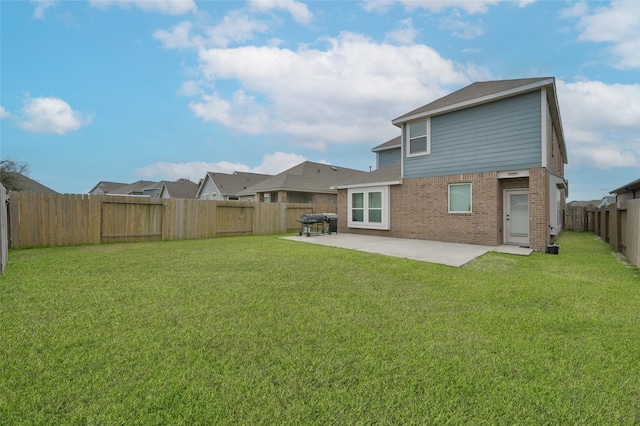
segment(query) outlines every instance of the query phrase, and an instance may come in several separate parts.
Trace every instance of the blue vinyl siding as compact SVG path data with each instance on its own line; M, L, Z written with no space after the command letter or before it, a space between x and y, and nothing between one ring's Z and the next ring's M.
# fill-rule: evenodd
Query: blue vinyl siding
M380 169L387 166L397 163L401 162L401 148L400 147L377 152L376 154L377 158L377 168Z
M462 110L431 117L431 155L405 158L404 169L404 178L440 176L462 173L469 173L541 167L541 97L540 90L525 94Z

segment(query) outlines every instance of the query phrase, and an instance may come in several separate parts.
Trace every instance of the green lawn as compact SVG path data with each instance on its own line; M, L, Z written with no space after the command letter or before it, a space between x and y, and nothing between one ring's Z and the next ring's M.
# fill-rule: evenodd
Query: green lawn
M506 424L640 424L640 271L619 261L609 247L588 233L564 233L559 256L535 253L528 257L489 253L462 269L278 239L273 236L233 237L194 241L124 244L10 251L8 269L0 278L0 424L192 425L197 424Z

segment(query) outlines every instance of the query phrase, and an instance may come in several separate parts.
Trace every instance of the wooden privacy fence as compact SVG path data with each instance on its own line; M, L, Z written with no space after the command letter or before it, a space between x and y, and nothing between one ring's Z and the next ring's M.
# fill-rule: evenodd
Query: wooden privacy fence
M640 199L635 199L622 202L619 204L613 204L596 210L594 222L595 232L600 237L617 251L623 253L636 267L640 267Z
M8 244L9 240L8 233L8 219L7 215L8 211L7 207L7 194L6 190L3 185L0 184L0 276L3 272L6 267L8 259L8 250L9 246Z
M300 225L297 221L302 214L310 212L325 213L336 213L336 205L296 203L268 203L182 199L161 199L157 198L78 194L56 194L12 192L9 207L9 247L20 248L90 244L98 244L108 242L131 242L169 240L198 239L227 235L262 234L276 234L299 230Z
M595 213L597 209L596 207L589 207L578 205L567 204L565 211L565 227L567 230L584 231L595 231Z

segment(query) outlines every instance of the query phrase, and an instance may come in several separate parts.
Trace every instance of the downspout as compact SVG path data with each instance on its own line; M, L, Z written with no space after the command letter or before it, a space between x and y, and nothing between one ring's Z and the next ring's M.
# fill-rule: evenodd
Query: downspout
M401 129L401 164L400 179L403 180L404 178L404 161L405 155L404 157L405 145L405 139L406 123L403 123Z

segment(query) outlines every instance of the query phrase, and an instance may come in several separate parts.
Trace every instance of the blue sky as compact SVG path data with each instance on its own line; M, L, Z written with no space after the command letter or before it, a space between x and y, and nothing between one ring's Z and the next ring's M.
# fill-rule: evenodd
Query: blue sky
M196 182L208 172L250 171L275 174L306 160L365 170L376 165L371 148L400 134L390 120L476 81L546 76L555 76L569 160L565 174L570 183L569 200L597 199L640 176L640 2L496 1L284 1L100 0L78 1L33 0L29 1L0 1L1 54L0 59L0 157L29 163L30 177L59 192L86 192L100 181L174 180L185 176Z

